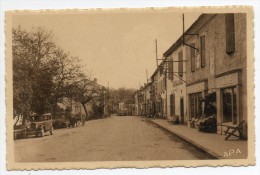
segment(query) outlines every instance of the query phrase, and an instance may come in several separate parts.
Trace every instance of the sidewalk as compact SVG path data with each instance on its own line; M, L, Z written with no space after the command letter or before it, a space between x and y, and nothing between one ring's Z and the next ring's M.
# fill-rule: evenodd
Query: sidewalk
M240 140L232 137L227 141L224 140L225 136L223 135L213 133L209 133L199 132L198 129L187 127L189 126L180 125L176 125L170 124L167 120L161 119L150 119L152 122L167 130L177 136L196 147L199 149L204 151L216 158L219 159L243 159L247 158L247 144L248 142L244 140Z

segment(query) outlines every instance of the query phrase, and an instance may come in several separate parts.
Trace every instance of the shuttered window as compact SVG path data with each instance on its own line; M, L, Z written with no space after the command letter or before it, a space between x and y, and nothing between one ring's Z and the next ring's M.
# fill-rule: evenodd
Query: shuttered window
M178 74L181 78L183 74L183 51L180 51L178 54L178 62L179 60L178 65Z
M190 52L191 66L191 71L194 72L195 70L195 49L194 50L195 47L195 43L192 43L190 44L192 47L190 47ZM192 48L193 46L194 48Z
M206 63L205 47L205 36L204 35L200 37L200 41L201 47L200 46L201 55L200 53L201 58L201 62L200 60L201 64L201 67L205 67Z
M171 116L174 116L175 114L175 96L176 95L172 94L170 96L170 112Z
M164 71L163 70L163 65L161 65L159 66L160 70L160 75L162 75Z
M164 77L164 90L166 90L167 86L167 79L168 78Z
M234 14L230 13L231 14L225 14L225 21L226 37L226 52L227 54L231 54L231 53L235 52L235 29L234 18Z
M173 59L171 59L173 58L169 59L168 66L168 78L169 80L173 80Z

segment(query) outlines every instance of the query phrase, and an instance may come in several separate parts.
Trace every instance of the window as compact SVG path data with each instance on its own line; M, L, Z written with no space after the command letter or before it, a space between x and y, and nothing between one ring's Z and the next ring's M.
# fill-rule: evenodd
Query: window
M172 94L170 96L170 114L171 116L175 116L175 96L176 95Z
M164 90L166 90L167 86L167 79L168 78L164 77Z
M201 62L200 60L201 64L201 67L205 67L206 63L205 50L205 35L204 35L200 37L200 41L201 47L200 46L201 55L200 53L201 58Z
M183 74L183 51L180 51L178 54L178 62L179 60L178 65L178 74L181 78Z
M195 43L192 43L190 44L192 47L190 47L190 52L191 66L191 71L194 72L195 70L195 49L194 50L195 47ZM194 48L192 48L193 46Z
M169 80L173 80L173 59L171 58L167 61L169 61L168 64L168 78Z
M164 68L163 70L163 65L158 66L160 67L160 75L162 75L164 71L163 72Z
M233 124L237 124L237 99L236 101L237 93L237 88L235 87L231 88L222 89L222 95L223 113L223 122L232 122Z
M226 52L227 54L231 54L231 53L235 52L235 33L234 18L234 14L230 13L231 14L225 14L225 21L226 37Z
M202 93L200 92L198 93L190 94L190 107L191 111L190 109L191 118L197 118L201 116L202 114Z

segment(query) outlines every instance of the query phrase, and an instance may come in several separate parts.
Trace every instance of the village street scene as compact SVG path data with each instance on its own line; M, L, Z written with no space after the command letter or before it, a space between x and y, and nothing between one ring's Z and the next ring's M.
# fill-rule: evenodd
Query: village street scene
M59 15L55 14L39 15L18 15L13 18L12 39L13 87L13 126L14 156L16 162L70 162L93 161L204 160L227 159L246 159L248 155L248 131L247 124L248 120L247 101L247 28L246 13L174 13L170 12L160 13L134 13L130 11L120 14L96 13Z

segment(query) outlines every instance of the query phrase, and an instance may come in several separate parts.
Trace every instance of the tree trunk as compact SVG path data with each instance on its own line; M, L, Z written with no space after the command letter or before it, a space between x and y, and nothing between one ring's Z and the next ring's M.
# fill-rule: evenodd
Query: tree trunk
M23 112L22 117L22 125L24 128L26 124L26 120L29 115L29 112Z
M81 103L83 107L85 112L86 117L87 119L88 115L87 109L84 103ZM82 119L83 116L81 114L82 124L83 126L85 123L85 119Z

